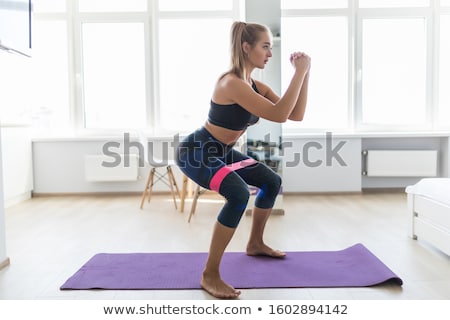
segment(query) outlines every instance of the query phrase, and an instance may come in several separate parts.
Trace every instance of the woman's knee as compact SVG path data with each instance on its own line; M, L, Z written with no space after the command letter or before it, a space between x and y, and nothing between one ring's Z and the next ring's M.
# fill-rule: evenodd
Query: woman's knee
M236 184L238 183L232 184L226 184L226 183L221 186L220 191L219 193L226 199L227 203L232 204L236 206L240 204L244 204L246 205L248 201L250 196L250 192L248 186L245 184Z
M218 221L222 224L228 227L233 228L237 227L247 206L250 195L249 191L247 189L245 192L241 191L234 196L226 199L227 200L224 206L218 216Z
M282 181L281 177L275 173L262 184L255 200L255 205L260 208L272 208L279 193L281 187Z
M219 222L228 227L234 228L238 225L241 218L247 206L250 196L250 192L248 186L242 181L237 177L229 177L229 179L223 183L220 189L220 194L226 199L226 203L219 214L218 219Z
M273 194L278 194L282 184L282 179L279 174L274 173L273 174L269 176L265 184L264 188L266 188L268 193Z

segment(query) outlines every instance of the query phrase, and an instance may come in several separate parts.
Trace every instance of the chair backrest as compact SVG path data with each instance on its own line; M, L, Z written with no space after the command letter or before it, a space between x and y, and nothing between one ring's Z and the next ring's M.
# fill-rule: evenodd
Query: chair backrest
M138 131L137 134L138 134L139 142L142 146L143 154L143 156L145 163L149 164L148 145L148 140L145 135L142 131Z
M153 152L149 148L149 142L147 138L143 132L141 131L137 131L140 143L143 147L142 151L143 149L145 163L146 163L153 167L163 167L168 165L168 161L167 160L158 158L154 156Z

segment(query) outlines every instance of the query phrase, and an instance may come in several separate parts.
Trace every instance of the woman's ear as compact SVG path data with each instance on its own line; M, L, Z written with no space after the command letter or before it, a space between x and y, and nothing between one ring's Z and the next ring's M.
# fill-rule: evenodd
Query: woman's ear
M249 55L248 54L250 50L250 46L248 42L243 42L242 47L242 49L245 55Z

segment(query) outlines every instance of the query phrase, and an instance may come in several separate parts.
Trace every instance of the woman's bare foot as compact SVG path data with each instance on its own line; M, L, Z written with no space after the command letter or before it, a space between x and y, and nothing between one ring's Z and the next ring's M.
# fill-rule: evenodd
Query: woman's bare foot
M267 256L275 258L284 258L287 254L283 252L278 250L275 250L271 248L264 244L260 245L251 245L249 244L246 251L248 256Z
M212 275L204 272L200 283L202 288L214 297L222 299L233 299L238 297L241 293L240 291L227 284L221 279L219 274Z

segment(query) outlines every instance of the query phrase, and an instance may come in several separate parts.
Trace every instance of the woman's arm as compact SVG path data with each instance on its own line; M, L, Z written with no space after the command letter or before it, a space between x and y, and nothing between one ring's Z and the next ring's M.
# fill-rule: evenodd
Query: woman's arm
M301 90L300 89L300 94L294 108L288 118L289 120L298 121L302 121L304 116L307 102L308 89L309 75L309 70L308 72L304 78Z
M255 115L274 122L285 122L291 114L298 100L305 76L309 69L309 57L302 55L297 55L292 59L292 63L295 68L295 71L291 81L284 95L275 102L275 97L273 92L265 97L263 92L260 94L256 93L245 81L234 76L230 75L222 79L218 89L226 91L226 96L232 101L240 105L245 109Z
M259 93L270 101L275 104L276 103L280 100L280 97L266 84L258 80L253 80L255 83Z

